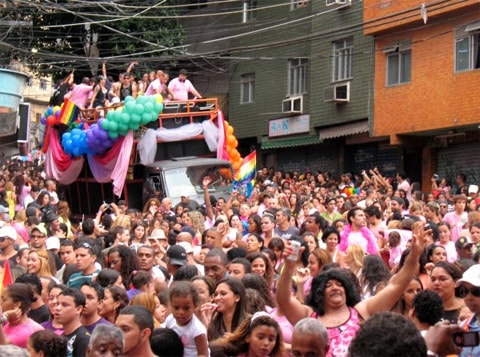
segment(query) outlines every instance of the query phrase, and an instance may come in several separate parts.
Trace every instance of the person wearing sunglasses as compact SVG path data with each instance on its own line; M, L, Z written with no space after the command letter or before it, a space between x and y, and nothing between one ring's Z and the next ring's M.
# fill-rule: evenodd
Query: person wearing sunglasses
M480 325L478 324L480 321L480 264L475 264L464 272L462 278L456 282L457 290L457 295L462 298L463 298L466 305L473 314L459 325L464 330L462 331L480 332ZM480 345L463 348L459 356L480 356Z
M15 249L14 245L17 238L17 233L13 227L9 226L5 226L0 229L0 251L1 249L0 257L0 261L4 261L12 258L16 256L17 252Z

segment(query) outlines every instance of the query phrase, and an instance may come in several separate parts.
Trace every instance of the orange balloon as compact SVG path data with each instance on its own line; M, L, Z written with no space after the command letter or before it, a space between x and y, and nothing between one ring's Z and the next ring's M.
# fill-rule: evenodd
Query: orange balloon
M234 129L233 127L229 125L227 128L227 134L229 135L233 135L234 133Z
M234 142L233 147L236 148L238 147L238 141L234 136Z
M232 135L228 135L227 138L227 146L233 146L234 148L234 144L236 140L234 136Z
M236 161L236 163L235 161L232 165L235 171L238 171L239 170L241 166L241 162Z
M239 153L235 148L232 152L231 156L230 156L234 161L238 161L240 159L240 155Z

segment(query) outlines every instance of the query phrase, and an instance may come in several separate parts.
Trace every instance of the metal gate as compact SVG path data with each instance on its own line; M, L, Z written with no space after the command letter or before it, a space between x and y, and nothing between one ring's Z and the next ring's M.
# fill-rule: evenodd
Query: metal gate
M476 141L476 142L458 145L447 148L439 149L437 153L437 169L436 173L442 178L446 178L452 186L455 184L456 175L462 173L466 175L466 182L469 184L480 184L480 142Z

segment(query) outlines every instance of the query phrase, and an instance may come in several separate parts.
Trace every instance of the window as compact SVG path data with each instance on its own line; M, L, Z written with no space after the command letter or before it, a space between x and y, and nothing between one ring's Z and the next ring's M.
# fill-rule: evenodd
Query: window
M385 47L384 51L387 55L387 85L389 86L407 83L411 82L411 45L410 41L399 41L401 42L392 43Z
M460 71L471 70L480 68L480 21L468 25L457 28L455 32L455 71Z
M308 59L295 59L289 60L288 77L288 96L303 94L307 92L308 64Z
M46 90L48 86L48 81L44 79L40 79L39 88L43 90Z
M346 80L352 78L352 68L353 46L353 38L336 41L333 44L333 80L334 82Z
M241 103L250 103L254 102L255 94L255 74L253 73L248 73L250 74L245 74L241 76Z
M257 7L257 0L243 0L243 14L242 22L244 23L253 20L255 17L255 10Z

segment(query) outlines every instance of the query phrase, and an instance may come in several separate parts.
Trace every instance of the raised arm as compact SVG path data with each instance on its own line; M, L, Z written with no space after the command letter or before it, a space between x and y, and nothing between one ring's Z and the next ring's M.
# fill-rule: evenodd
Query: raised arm
M414 276L418 271L419 263L419 259L425 248L425 236L432 230L423 231L423 227L414 232L412 236L412 246L411 251L406 260L404 265L397 274L391 278L387 286L374 296L358 303L355 307L364 319L366 319L378 312L391 310L391 309L398 300Z
M292 295L292 277L296 266L296 262L288 259L287 257L279 280L276 286L276 300L281 310L285 315L291 324L294 325L302 318L309 317L313 311L310 307L302 304ZM287 242L287 251L291 252L290 243ZM304 248L302 247L298 255L301 256L302 251Z
M104 78L108 78L107 77L106 62L103 62L102 65L102 74Z
M126 73L131 73L132 69L137 65L138 65L138 62L134 62L136 61L132 62L131 62L128 67L126 71Z
M209 219L213 221L214 219L214 214L211 202L210 195L208 189L208 185L210 184L211 180L210 176L205 176L202 183L203 184L204 194L204 200L206 208L206 215Z

